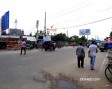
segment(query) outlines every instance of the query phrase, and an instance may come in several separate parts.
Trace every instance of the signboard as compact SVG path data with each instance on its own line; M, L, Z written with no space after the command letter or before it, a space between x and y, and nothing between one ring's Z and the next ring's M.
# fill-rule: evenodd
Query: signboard
M45 41L51 41L51 36L46 36L42 39Z
M2 17L1 26L2 24L2 31L8 29L9 27L9 11L7 11Z
M91 33L90 29L83 29L79 30L79 35L90 35Z

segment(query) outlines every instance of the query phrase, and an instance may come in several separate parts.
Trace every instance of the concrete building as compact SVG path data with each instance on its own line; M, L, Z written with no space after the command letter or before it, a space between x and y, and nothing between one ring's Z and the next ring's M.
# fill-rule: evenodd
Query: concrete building
M15 36L21 36L19 35L23 36L24 35L24 31L20 29L18 29L10 28L9 30L9 34Z

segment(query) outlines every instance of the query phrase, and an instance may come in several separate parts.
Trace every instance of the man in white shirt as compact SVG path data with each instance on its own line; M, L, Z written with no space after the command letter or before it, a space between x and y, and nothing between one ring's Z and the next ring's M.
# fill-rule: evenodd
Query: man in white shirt
M20 55L22 55L22 50L24 50L24 56L26 53L26 43L23 39L21 45L21 51Z
M91 70L94 70L94 66L96 55L96 54L98 50L97 51L97 46L95 45L95 41L92 41L92 44L89 46L88 51L88 55L90 58L90 66Z

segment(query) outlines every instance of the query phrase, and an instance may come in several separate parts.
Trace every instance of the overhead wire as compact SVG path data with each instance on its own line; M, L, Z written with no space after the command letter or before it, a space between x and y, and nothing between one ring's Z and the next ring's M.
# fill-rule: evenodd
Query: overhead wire
M64 15L70 14L81 9L79 10L89 6L89 4L82 6L76 9L77 6L79 6L87 2L87 1L90 1L90 0L87 0L72 6L72 7L69 7L68 9L63 10L59 12L58 11L59 15L52 17L52 19L58 18L57 17L60 17ZM73 7L75 7L75 9L73 9ZM70 10L72 8L73 10ZM51 19L50 17L49 19ZM69 10L69 11L68 10Z
M58 29L62 29L71 28L78 27L86 25L92 24L106 20L111 19L112 17L109 17L102 19L91 22L86 23L73 26L68 27L56 28ZM61 16L66 15L66 14L74 12L78 10L83 9L83 7L88 7L89 5L88 3L88 5L81 7L75 10L69 11L69 12L65 14L66 13L59 15ZM112 9L112 5L111 7L109 7L98 12L108 11L106 10L111 10Z
M96 23L99 22L101 22L107 20L112 19L112 17L109 17L102 19L91 22L78 25L68 27L56 28L57 29L64 29L77 27L83 26Z

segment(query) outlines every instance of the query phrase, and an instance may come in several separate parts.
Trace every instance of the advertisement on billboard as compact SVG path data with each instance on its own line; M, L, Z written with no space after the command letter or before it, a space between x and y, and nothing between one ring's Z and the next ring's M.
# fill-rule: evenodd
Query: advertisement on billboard
M45 41L51 41L51 36L46 36L42 39Z
M90 29L80 29L79 31L79 35L90 35L91 33Z
M1 23L2 27L2 31L3 31L9 28L9 11L8 11L2 16Z

